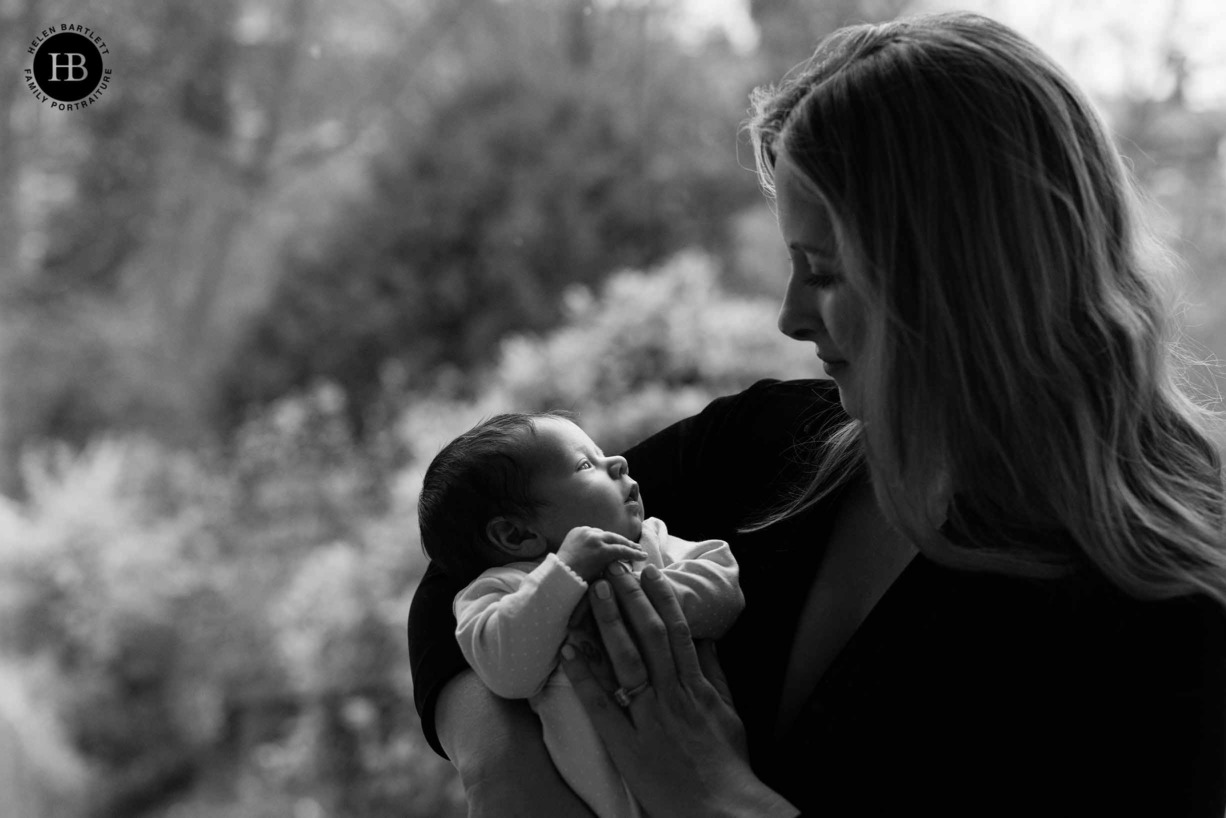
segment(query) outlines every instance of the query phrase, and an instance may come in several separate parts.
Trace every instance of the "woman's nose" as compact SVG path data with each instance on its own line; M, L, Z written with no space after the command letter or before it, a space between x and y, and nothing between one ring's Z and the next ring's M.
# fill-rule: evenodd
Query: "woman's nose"
M817 328L817 320L814 315L814 306L805 299L805 291L797 280L798 276L792 275L789 281L780 310L777 324L780 331L792 339L803 341L812 340Z

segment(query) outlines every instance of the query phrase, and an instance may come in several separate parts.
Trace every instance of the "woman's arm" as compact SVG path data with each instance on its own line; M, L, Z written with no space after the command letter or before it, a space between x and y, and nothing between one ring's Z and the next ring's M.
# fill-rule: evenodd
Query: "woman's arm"
M560 777L547 753L543 740L539 721L526 702L501 699L490 692L472 671L464 671L448 682L439 695L435 709L435 724L440 742L459 773L468 801L470 818L533 816L543 815L582 818L592 818L592 814Z

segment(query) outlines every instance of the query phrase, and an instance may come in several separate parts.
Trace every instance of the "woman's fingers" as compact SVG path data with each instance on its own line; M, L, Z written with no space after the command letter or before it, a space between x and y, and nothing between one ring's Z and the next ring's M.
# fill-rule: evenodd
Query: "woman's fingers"
M681 605L662 572L652 565L643 570L641 581L618 563L609 567L609 580L595 583L591 597L592 611L619 685L630 688L649 680L658 687L678 678L692 683L704 679L704 673Z
M589 666L584 656L571 645L564 645L561 650L562 656L561 665L579 699L601 736L613 741L627 742L633 740L633 729L624 711L604 688Z
M629 707L622 707L601 686L580 653L568 644L562 648L562 667L607 750L634 795L651 815L710 815L713 807L734 797L754 806L745 815L796 815L796 811L757 780L748 764L744 728L734 710L700 679L698 685L678 684L666 636L664 651L670 666L663 679L653 674L653 687L667 686L667 693L652 688L633 698ZM605 606L618 607L612 596L594 596L592 601L598 622ZM642 600L659 622L649 598L642 595ZM695 650L688 637L682 643L691 653ZM664 590L659 596L666 610L669 606ZM626 585L622 575L614 575L618 586ZM652 572L647 571L647 586L653 585Z
M677 672L673 659L667 629L655 607L644 591L639 578L618 566L610 568L610 581L616 593L616 603L613 607L613 614L620 620L624 619L634 637L631 644L640 663L645 663L652 683L658 686L676 678ZM649 565L643 572L653 572L664 581L658 570Z
M663 623L677 674L683 681L691 681L704 677L687 620L672 588L661 571L653 566L649 566L643 570L641 580L642 589Z
M600 579L594 585L590 596L592 612L619 685L629 688L637 686L651 679L637 647L622 619L618 604L609 581ZM616 579L630 578L633 582L633 577L620 563L613 563L608 572Z
M601 638L593 621L589 619L581 628L571 629L567 635L565 643L578 652L585 661L588 669L605 691L611 693L621 685L615 677L613 668L606 654Z

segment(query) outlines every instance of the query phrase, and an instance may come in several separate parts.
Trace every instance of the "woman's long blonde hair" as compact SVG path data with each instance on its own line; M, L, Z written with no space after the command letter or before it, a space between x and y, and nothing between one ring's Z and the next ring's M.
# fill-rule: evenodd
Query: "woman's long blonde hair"
M834 490L865 459L885 514L928 555L948 565L1027 575L1052 575L1091 564L1123 591L1145 599L1204 592L1226 604L1226 504L1221 455L1210 434L1217 417L1182 391L1167 307L1152 277L1161 259L1139 221L1136 189L1098 116L1071 80L1039 49L1009 28L975 14L929 16L839 30L778 87L755 90L750 128L763 187L773 196L773 167L784 150L833 213L853 286L870 307L870 361L864 372L864 416L835 430L818 473L806 491L762 521L763 526L803 510ZM948 495L949 537L937 532L931 498L938 487Z

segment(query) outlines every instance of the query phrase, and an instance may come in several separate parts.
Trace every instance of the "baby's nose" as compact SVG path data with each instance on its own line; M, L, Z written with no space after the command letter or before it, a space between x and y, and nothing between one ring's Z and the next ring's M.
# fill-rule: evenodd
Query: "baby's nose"
M624 457L618 456L614 456L610 458L609 464L610 473L616 480L628 474L628 463Z

